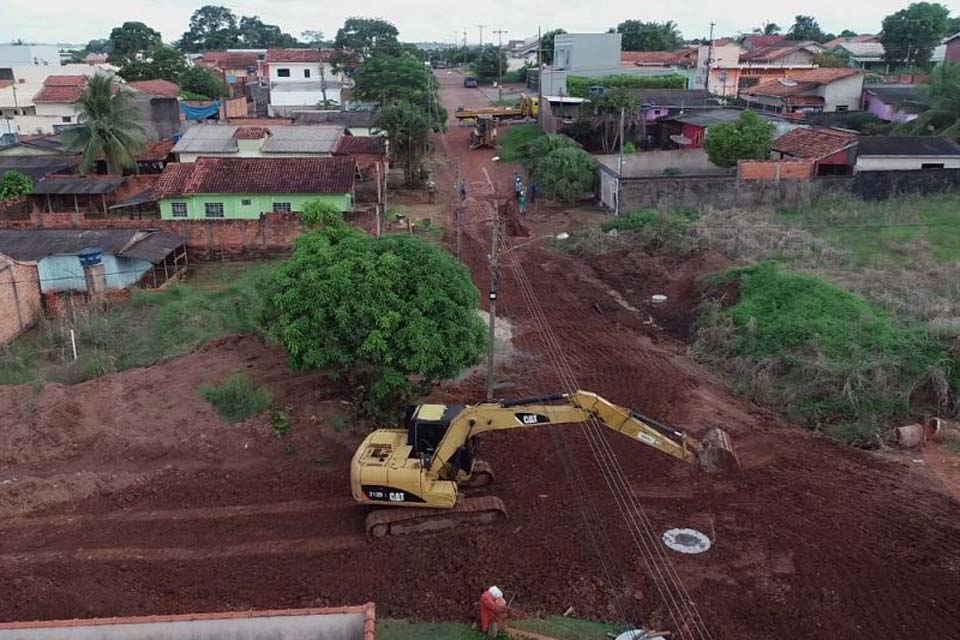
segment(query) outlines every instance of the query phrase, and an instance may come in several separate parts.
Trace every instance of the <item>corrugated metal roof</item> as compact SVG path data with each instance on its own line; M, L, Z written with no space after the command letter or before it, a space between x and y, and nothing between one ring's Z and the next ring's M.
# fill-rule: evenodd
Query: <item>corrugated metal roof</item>
M237 151L239 147L235 138L233 137L237 127L233 125L218 125L196 124L187 129L173 149L173 153L232 153Z
M9 171L15 171L28 176L35 183L51 173L73 173L78 163L78 158L71 156L12 156L8 157L0 157L0 177Z
M337 126L290 126L288 127L280 127L273 131L271 137L264 142L261 148L262 153L332 153L336 147L338 141L344 132L344 128Z
M161 261L175 249L187 241L183 237L150 229L68 230L34 230L0 230L0 253L19 261L36 262L50 255L63 254L72 255L89 248L98 248L107 253L156 263Z
M90 195L114 193L125 182L125 178L91 178L72 177L68 178L45 178L34 185L33 194L42 194Z
M960 144L950 138L940 137L900 136L871 136L860 138L858 148L858 156L941 156L960 157Z
M296 111L292 113L296 125L321 124L337 125L347 127L356 127L369 128L373 123L376 113L372 111Z

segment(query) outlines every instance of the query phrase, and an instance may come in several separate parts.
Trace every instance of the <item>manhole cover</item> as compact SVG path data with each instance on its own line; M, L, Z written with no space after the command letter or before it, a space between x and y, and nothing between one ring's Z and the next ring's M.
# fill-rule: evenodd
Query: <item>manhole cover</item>
M694 529L684 528L675 528L665 532L662 537L663 542L671 549L680 553L689 554L698 554L703 553L710 549L711 545L710 539L703 533Z
M643 629L634 629L622 633L617 636L615 640L665 640L665 637L661 635L648 635L651 633Z

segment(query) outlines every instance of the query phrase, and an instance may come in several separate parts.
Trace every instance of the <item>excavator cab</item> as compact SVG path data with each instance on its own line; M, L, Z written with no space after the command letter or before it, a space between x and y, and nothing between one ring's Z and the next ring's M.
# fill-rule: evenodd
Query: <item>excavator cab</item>
M411 447L409 457L423 459L425 468L430 467L434 453L446 434L453 420L464 411L464 406L432 404L423 404L408 407L405 414L405 426L407 433L407 444ZM463 479L473 471L476 460L477 438L471 437L463 444L449 460L450 468L449 477Z

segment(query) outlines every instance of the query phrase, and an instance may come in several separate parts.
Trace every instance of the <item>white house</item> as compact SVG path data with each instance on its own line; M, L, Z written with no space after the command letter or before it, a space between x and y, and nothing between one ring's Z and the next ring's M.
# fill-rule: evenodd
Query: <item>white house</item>
M113 75L115 67L105 64L73 64L60 66L17 66L1 69L9 79L0 80L0 133L41 134L53 134L61 126L75 123L76 110L75 105L80 93L75 89L85 82L85 78L98 74Z
M324 102L331 101L339 105L341 101L342 77L334 72L329 60L334 51L327 49L269 49L264 60L265 74L270 93L269 114L275 117L289 117L293 112L321 108L325 107Z
M43 45L25 45L3 44L0 48L0 67L29 66L42 66L59 67L61 63L59 50L57 46Z
M914 137L876 136L874 137L860 137L857 149L857 158L855 168L856 173L871 171L901 170L960 169L960 144L949 138L920 136Z

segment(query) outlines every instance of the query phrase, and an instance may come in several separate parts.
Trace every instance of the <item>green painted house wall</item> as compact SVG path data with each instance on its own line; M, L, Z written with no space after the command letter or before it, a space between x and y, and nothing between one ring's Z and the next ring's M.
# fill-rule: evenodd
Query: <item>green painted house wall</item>
M178 198L167 198L160 200L161 219L168 220L195 219L207 219L205 203L223 203L224 219L259 219L261 213L272 213L274 203L290 203L292 211L302 211L305 202L316 200L334 205L341 211L348 211L352 209L352 199L350 194L199 194L191 196ZM173 215L173 203L187 203L187 217Z

